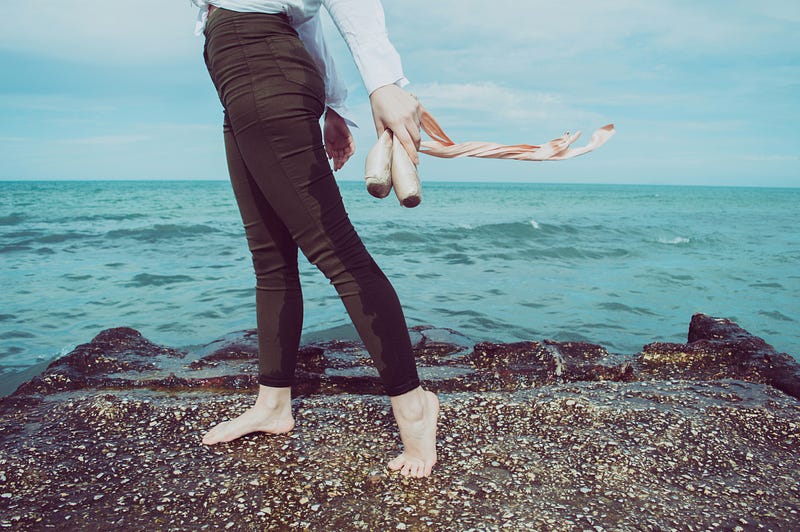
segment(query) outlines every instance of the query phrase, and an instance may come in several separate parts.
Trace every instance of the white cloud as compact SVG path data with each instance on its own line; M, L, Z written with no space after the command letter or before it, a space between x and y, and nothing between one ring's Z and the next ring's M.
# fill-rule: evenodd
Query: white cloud
M497 138L481 138L480 140L504 142L542 142L567 130L597 128L609 121L600 114L582 109L569 103L569 99L560 95L514 88L489 81L472 83L432 83L415 85L414 92L428 111L437 119L448 134L457 140L479 140L465 137L479 135L496 135L502 130L504 141ZM452 126L466 129L458 135ZM536 139L523 138L535 135Z
M493 81L470 83L440 83L436 82L416 85L414 91L428 105L443 108L451 108L477 111L511 113L520 111L520 108L532 105L546 106L561 103L561 98L553 94L524 91L502 86Z

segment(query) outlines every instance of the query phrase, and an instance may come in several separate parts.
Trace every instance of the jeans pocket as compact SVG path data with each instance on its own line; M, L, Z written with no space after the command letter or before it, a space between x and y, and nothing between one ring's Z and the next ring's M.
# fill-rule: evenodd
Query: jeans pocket
M314 61L300 39L295 37L270 37L266 39L276 63L284 78L288 81L302 86L310 90L313 96L324 105L325 101L325 89L324 80L318 70Z

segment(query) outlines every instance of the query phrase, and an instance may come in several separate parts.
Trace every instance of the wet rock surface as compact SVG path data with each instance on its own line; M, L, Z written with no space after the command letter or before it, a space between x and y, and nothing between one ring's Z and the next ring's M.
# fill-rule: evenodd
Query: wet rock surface
M457 530L506 528L520 530L662 530L666 529L791 530L800 526L800 485L795 478L800 462L800 408L797 363L730 321L695 314L686 344L652 343L635 355L610 354L599 345L575 342L474 343L453 330L417 326L411 330L421 378L440 398L439 461L431 478L411 480L386 470L385 463L399 451L399 438L377 375L361 343L346 341L315 342L301 348L293 405L297 427L286 435L251 434L231 443L205 447L199 441L209 427L252 406L256 384L256 338L253 331L236 332L191 352L157 346L129 327L110 329L51 364L45 372L0 401L0 527L17 529L116 530L289 529L332 530Z

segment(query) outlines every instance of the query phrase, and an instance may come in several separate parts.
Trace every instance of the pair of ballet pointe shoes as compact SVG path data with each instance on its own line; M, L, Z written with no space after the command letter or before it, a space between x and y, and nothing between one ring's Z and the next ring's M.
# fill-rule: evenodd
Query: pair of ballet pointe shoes
M418 206L422 199L421 186L416 166L401 143L396 138L389 129L385 129L366 157L365 170L365 179L368 192L373 196L379 198L386 198L393 189L401 205L408 208Z

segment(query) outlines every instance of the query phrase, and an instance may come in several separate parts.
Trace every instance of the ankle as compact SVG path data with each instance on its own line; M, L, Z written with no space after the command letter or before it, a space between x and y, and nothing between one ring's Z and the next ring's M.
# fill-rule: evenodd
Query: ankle
M279 388L260 385L257 399L254 408L269 410L280 410L290 408L291 400L291 387Z
M404 394L390 398L393 412L396 418L400 418L407 421L414 421L423 418L425 413L425 403L424 390L419 387Z

